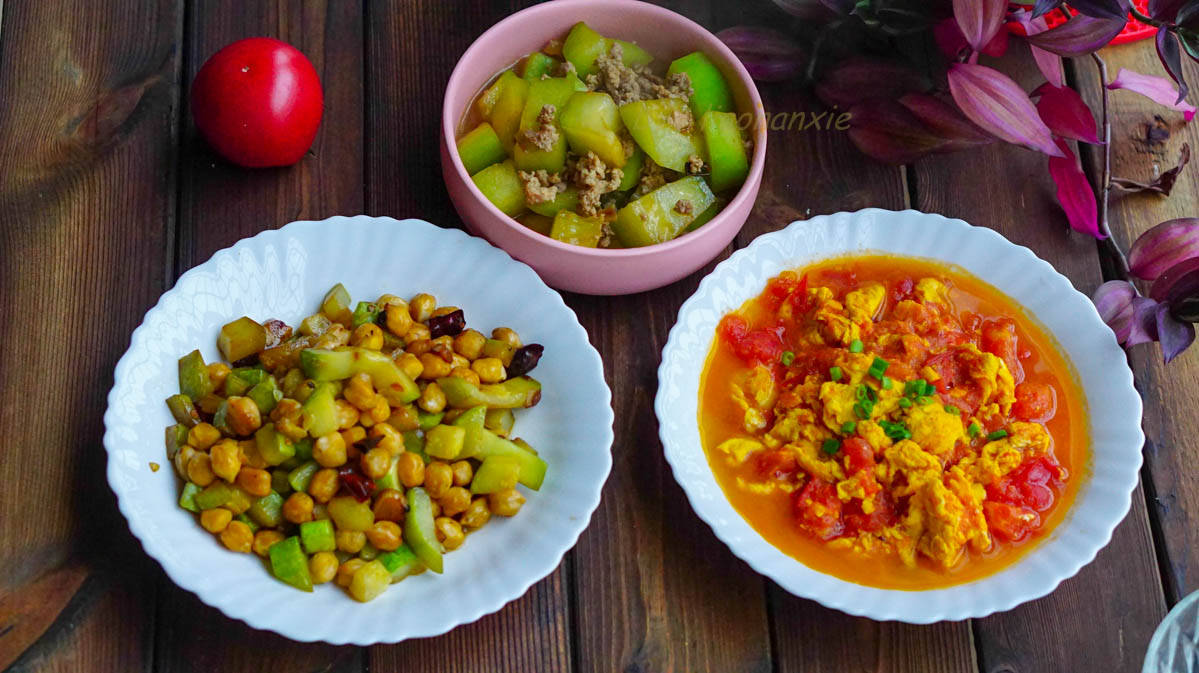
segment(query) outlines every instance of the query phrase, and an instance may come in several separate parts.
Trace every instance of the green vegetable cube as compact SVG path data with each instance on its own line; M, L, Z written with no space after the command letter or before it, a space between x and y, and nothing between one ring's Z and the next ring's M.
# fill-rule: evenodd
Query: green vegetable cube
M390 357L380 351L353 347L334 350L318 349L306 349L301 352L300 363L305 373L315 381L340 381L359 373L369 374L377 391L396 407L417 400L420 393L417 386Z
M179 500L179 504L182 508L192 512L199 512L200 508L195 501L195 497L201 492L201 488L194 483L188 482L183 487Z
M537 214L552 218L560 212L567 210L576 210L579 200L578 189L572 185L563 191L559 191L554 200L542 203L529 205L530 210ZM548 236L553 225L551 220L551 228L547 228L543 233Z
M260 525L266 527L277 527L282 520L282 513L283 497L278 493L273 491L267 495L255 500L248 511L250 518Z
M232 369L226 377L224 385L224 393L225 397L245 395L246 391L266 378L267 374L263 369L256 367L240 367Z
M480 406L491 408L525 408L535 406L541 399L541 383L529 376L522 376L509 379L499 384L476 385L458 377L446 377L436 380L445 394L450 407L464 409Z
M362 325L368 323L376 323L384 308L372 302L359 302L356 306L352 314L351 321L351 328L356 329Z
M334 551L336 548L334 527L332 521L327 519L304 522L300 524L300 538L305 553L312 554L323 551Z
M482 443L484 430L487 416L489 410L484 406L476 406L462 413L451 423L456 427L463 428L465 432L463 446L458 458L467 458L474 457Z
M403 522L403 538L416 555L427 568L440 574L443 570L442 547L436 536L431 498L422 487L412 487L408 492L409 510Z
M292 536L271 546L268 552L272 572L276 578L292 586L305 591L312 591L312 584L308 566L308 559L301 548L299 536Z
M484 121L457 141L457 150L460 158L468 174L473 175L486 167L504 160L507 154L498 136L492 126Z
M513 152L513 163L516 169L523 171L545 170L551 173L555 173L564 170L567 153L567 145L564 139L559 137L550 150L543 150L520 142L516 143Z
M298 492L306 492L313 476L320 469L320 465L313 461L309 461L291 470L288 475L288 482L293 489Z
M348 327L351 323L352 314L350 309L351 299L347 289L339 283L330 289L322 301L320 308L322 313L332 322L336 322Z
M266 423L255 432L255 439L258 450L264 461L271 466L279 465L295 455L294 445L288 437L275 431L273 423Z
M205 510L212 509L223 506L231 502L234 497L234 492L232 487L219 479L198 493L194 493L193 500L196 507L200 510Z
M696 119L701 119L708 111L733 112L735 108L733 95L724 76L713 62L704 53L696 51L672 62L667 72L668 74L685 73L689 78L693 92L690 102L691 109Z
M548 236L552 228L552 217L533 212L529 212L521 215L516 218L518 222L529 229L543 235ZM545 206L550 204L541 204Z
M552 74L561 62L556 59L541 52L535 52L528 55L520 64L520 76L527 81L532 82L540 79L543 75Z
M688 176L663 186L628 204L619 211L612 226L616 234L626 246L645 246L672 240L683 232L696 218L713 204L715 196L700 176ZM680 207L680 202L687 202L687 207Z
M574 245L593 248L597 247L603 232L603 219L598 217L585 217L572 211L562 210L555 216L550 236L556 240Z
M421 572L424 567L415 553L407 544L403 544L395 550L381 554L378 559L390 573L392 584L409 576Z
M337 528L344 530L357 531L367 531L374 523L374 515L369 502L360 502L351 496L339 496L331 499L327 506L329 514Z
M658 164L675 171L684 172L689 158L694 155L702 158L704 153L700 138L677 127L678 123L691 117L687 104L677 99L654 99L627 103L619 108L621 119L636 143Z
M609 39L609 51L614 44L620 45L622 49L622 63L631 67L644 66L652 62L653 58L649 52L635 43L619 39Z
M361 602L369 602L385 591L391 583L391 575L379 560L372 560L356 570L352 578L351 583L348 589L351 596Z
M175 394L165 399L168 407L178 424L185 426L185 430L199 423L199 416L191 399L187 395L181 394Z
M624 165L622 179L616 191L625 192L634 188L639 182L643 172L646 155L644 151L639 147L635 147L633 154L629 156Z
M509 160L488 167L472 176L472 180L485 197L502 212L509 216L516 216L526 209L524 187L517 173L514 163Z
M708 151L708 158L711 168L710 178L712 189L718 193L741 185L748 174L749 168L748 158L735 113L713 111L706 114L700 119L700 126Z
M579 77L584 77L595 72L595 60L600 56L608 51L610 44L608 40L583 22L579 22L573 26L563 44L562 50L564 58L573 64Z
M504 72L496 83L500 86L496 100L487 118L499 138L502 145L507 151L512 152L516 134L519 129L521 117L524 109L529 87L528 83L509 70Z
M230 362L236 362L259 352L265 348L267 335L265 327L248 317L244 316L223 326L220 331L218 338L218 348L224 358Z
M198 349L192 351L178 360L178 373L180 392L192 400L199 400L213 391L213 385L203 358Z
M521 440L507 440L484 429L482 440L475 457L485 461L492 456L501 456L513 458L518 462L520 469L518 483L537 491L543 482L547 469L547 464Z
M258 407L261 414L264 416L270 413L284 396L283 392L279 387L275 378L268 375L265 379L257 384L246 393L246 396L253 400Z
M509 435L514 427L515 417L511 409L491 409L486 411L484 425L487 429L501 436L505 437Z
M572 150L580 155L593 152L608 165L622 168L628 160L618 134L624 129L617 106L607 93L584 92L573 95L562 110L560 121L563 132Z
M476 471L470 486L471 494L488 494L515 487L518 482L520 474L520 461L516 457L508 455L493 455L484 459Z
M440 424L445 415L444 411L433 413L427 412L422 409L417 409L418 427L421 431L428 431Z
M451 460L457 457L462 451L465 439L466 430L462 427L443 425L437 425L426 432L425 452L430 456L445 460Z

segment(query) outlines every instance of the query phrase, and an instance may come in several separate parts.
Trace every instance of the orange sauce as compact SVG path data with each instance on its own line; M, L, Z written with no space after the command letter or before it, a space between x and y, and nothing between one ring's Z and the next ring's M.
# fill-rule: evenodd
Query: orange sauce
M916 567L908 567L894 555L865 556L846 549L830 548L825 542L804 533L796 524L791 495L777 490L764 495L737 488L737 477L759 481L752 459L734 467L714 448L727 438L744 436L742 410L730 401L728 382L748 367L721 338L714 338L701 379L698 419L703 447L718 483L736 511L771 544L813 569L858 584L891 589L920 590L940 588L984 578L1017 561L1048 536L1069 510L1087 470L1088 435L1085 402L1071 368L1053 339L1028 313L1000 291L961 269L924 260L892 256L854 256L828 260L798 271L807 276L809 287L828 286L840 297L861 282L878 281L890 288L893 281L931 277L941 280L948 288L957 314L968 311L984 317L1006 317L1014 320L1026 382L1039 382L1053 386L1057 396L1057 412L1045 425L1052 439L1050 452L1069 475L1050 510L1041 513L1042 527L1020 543L994 540L990 550L979 554L967 548L954 568L944 570L920 555ZM738 311L752 325L768 318L770 311L755 298ZM846 282L848 273L856 274L856 282Z

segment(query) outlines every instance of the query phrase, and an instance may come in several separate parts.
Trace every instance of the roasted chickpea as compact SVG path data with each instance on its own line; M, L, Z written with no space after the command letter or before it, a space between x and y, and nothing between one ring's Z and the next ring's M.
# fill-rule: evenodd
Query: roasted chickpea
M430 497L436 500L440 499L452 485L452 471L450 467L447 463L440 461L432 461L425 468L425 472L424 487Z
M455 486L466 486L473 480L473 469L470 463L465 460L461 460L455 462L450 465L453 477L453 482Z
M408 305L402 300L397 298L397 301L388 303L385 310L385 322L388 329L396 336L402 338L406 336L413 325L413 320Z
M436 306L436 300L431 294L425 293L420 293L411 298L409 304L410 314L414 321L423 323L428 320L432 316Z
M455 352L469 360L477 359L481 355L483 347L486 341L486 337L481 333L473 329L467 329L453 338L453 347Z
M237 477L242 464L241 449L237 442L230 440L223 440L213 445L210 451L211 465L214 474L227 482L232 483Z
M269 418L273 421L277 422L284 418L290 418L299 419L302 414L302 405L296 400L289 397L286 397L279 401L269 414Z
M313 446L313 459L323 467L330 468L339 467L347 462L346 442L338 432L331 432L316 439Z
M436 382L430 382L422 392L420 397L417 403L420 408L429 413L437 413L444 410L447 402L445 394Z
M248 525L240 521L230 521L220 534L220 540L225 547L234 552L247 553L251 553L254 534Z
M423 366L423 370L420 379L433 380L448 376L452 369L452 365L440 356L431 352L427 352L419 356Z
M406 496L397 489L385 489L376 496L373 511L376 521L387 521L398 522L402 520L407 507Z
M414 323L404 338L406 347L418 341L431 340L431 331L427 325L420 323Z
M377 521L367 530L365 534L367 538L373 546L382 551L393 551L399 547L402 541L402 535L401 530L398 524L392 521Z
M329 329L319 336L313 344L314 348L330 349L346 345L351 335L350 331L344 326L334 322Z
M386 400L382 395L378 395L374 406L367 412L361 415L358 423L367 428L372 427L377 423L387 421L392 413L390 406Z
M397 455L404 450L403 439L399 431L387 422L381 422L374 425L368 434L372 439L376 440L375 447L383 449L393 455Z
M443 515L452 517L464 512L471 503L471 494L467 489L460 486L452 486L439 499Z
M336 493L339 487L339 480L337 470L326 468L318 471L314 474L308 488L308 493L317 503L328 503Z
M236 478L237 484L249 494L256 497L263 497L267 495L271 492L271 475L267 470L248 467L243 467L238 472Z
M299 441L308 435L307 430L303 428L300 421L284 417L275 423L275 430L283 434L293 441Z
M423 371L423 367L417 355L410 352L404 351L394 360L397 364L408 377L414 380L418 379Z
M284 518L291 523L298 524L313 520L314 499L309 495L301 492L297 492L291 494L285 501L282 507L282 513Z
M506 378L506 374L504 366L501 360L497 358L480 358L471 363L471 368L478 376L481 382L487 384L498 383L502 381Z
M230 428L235 435L243 437L251 435L262 425L260 412L256 404L252 399L242 396L232 396L226 399L226 418Z
M400 480L403 485L408 488L422 485L426 478L426 467L422 458L416 453L406 451L398 457L397 472Z
M372 480L381 478L386 475L391 465L392 455L388 450L378 447L376 447L366 452L362 457L359 464L363 473Z
M212 509L201 511L200 520L202 527L211 533L218 534L224 530L232 520L233 516L231 511L223 508L216 508Z
M460 416L467 410L463 409L458 409L446 408L442 421L443 424L450 424Z
M368 374L360 372L350 377L343 390L343 395L347 401L361 411L369 411L375 406L378 396L374 389L373 382Z
M442 515L441 506L438 501L434 500L431 503L431 507L432 517L436 518Z
M442 543L445 549L449 551L456 549L464 542L465 535L461 526L458 522L451 518L447 517L440 517L435 520L435 529L437 537Z
M508 517L515 516L526 501L525 497L518 491L514 488L510 488L491 493L488 497L488 504L491 512L498 515Z
M176 471L181 478L187 480L188 478L188 465L192 457L200 452L189 445L183 445L175 455L173 462Z
M460 517L459 521L464 528L473 529L479 528L486 524L490 518L491 513L488 504L488 499L484 497L480 497L475 499Z
M357 570L368 562L359 558L351 558L340 565L337 570L335 578L337 585L348 588L352 581L354 575Z
M255 533L252 545L253 552L261 557L266 557L271 546L285 539L284 535L279 531L271 529L263 529Z
M212 415L216 413L220 406L224 402L224 398L212 393L204 396L198 400L194 401L196 407L205 414Z
M517 333L509 327L497 327L492 332L492 338L501 341L507 342L512 348L517 349L523 345Z
M231 370L229 366L222 362L213 362L206 366L208 375L214 390L222 389L224 382Z
M338 529L335 534L335 538L337 549L348 553L355 554L362 550L365 545L367 539L365 533L361 531L354 531Z
M263 469L267 467L266 461L262 456L257 446L257 442L253 439L242 440L237 443L239 448L242 465L258 469Z
M438 317L450 314L461 309L455 306L442 306L436 308L433 312L430 317Z
M360 416L360 412L358 408L344 399L337 399L335 402L336 416L338 423L338 427L343 430L348 429L356 425Z
M189 429L187 443L196 449L203 451L207 451L221 436L220 431L212 425L206 422L201 422Z
M387 423L400 432L408 432L419 428L419 418L416 410L414 406L410 404L392 409L391 415L387 421Z
M212 483L216 478L212 468L211 459L207 453L196 452L190 459L187 464L187 475L189 480L201 487L206 487Z
M337 575L338 565L337 558L332 552L322 551L315 554L309 559L309 570L313 584L322 584L330 581Z
M370 323L364 323L354 330L349 341L351 345L373 350L380 350L383 345L383 332L376 324Z
M363 440L366 436L366 429L359 425L354 426L339 433L347 447L347 457L353 445Z

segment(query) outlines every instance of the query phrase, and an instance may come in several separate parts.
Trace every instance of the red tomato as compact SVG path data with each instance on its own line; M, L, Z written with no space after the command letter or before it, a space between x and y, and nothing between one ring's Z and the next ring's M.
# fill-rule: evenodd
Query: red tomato
M1019 385L1014 389L1015 401L1011 409L1012 414L1017 418L1025 421L1044 422L1053 417L1056 411L1056 394L1054 389L1047 384L1027 382Z
M991 532L1001 539L1018 542L1040 527L1041 522L1038 513L1028 508L1000 502L988 502L983 503L984 514Z
M1022 382L1024 375L1023 368L1017 356L1017 345L1016 326L1014 321L1007 317L983 322L979 348L1004 360L1016 383Z
M897 516L894 503L886 493L881 490L874 495L874 510L869 514L864 514L858 500L852 500L845 506L844 519L846 527L851 533L862 532L878 533L885 527L893 525L897 520Z
M842 442L841 450L845 457L845 465L848 472L853 473L864 469L873 468L875 464L874 451L867 441L859 437L850 437Z
M285 166L295 163L307 152L313 142L322 117L323 93L317 73L310 61L299 51L287 43L269 38L249 38L232 43L212 55L197 73L191 89L191 107L197 128L215 151L233 163L249 167Z
M806 532L820 539L828 540L840 536L844 531L844 525L841 518L841 503L832 484L821 479L813 479L795 496L794 505L799 527Z
M797 274L793 271L785 271L769 281L762 296L764 304L772 310L777 310L784 300L794 293L799 287L801 282Z
M778 480L787 478L796 473L799 468L796 454L790 449L780 448L764 452L757 456L755 466L759 474L764 477Z
M747 321L739 316L730 314L723 317L718 327L718 333L730 346L737 356L750 365L760 364L771 365L778 363L783 350L782 338L775 331L764 329L749 330Z
M1062 468L1050 457L1028 459L1005 477L987 486L987 501L999 502L1040 512L1048 510L1052 505L1055 499L1053 488L1059 487L1064 479Z
M914 290L914 281L910 278L905 277L893 283L890 290L890 296L895 303L909 299L913 296Z

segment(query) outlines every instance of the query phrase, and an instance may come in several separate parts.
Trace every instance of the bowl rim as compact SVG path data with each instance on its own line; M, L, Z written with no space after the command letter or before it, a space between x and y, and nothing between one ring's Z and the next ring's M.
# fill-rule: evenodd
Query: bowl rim
M531 242L585 257L610 258L636 258L668 251L709 236L735 209L756 197L756 189L750 189L751 185L760 184L764 169L768 133L763 101L754 81L740 60L716 35L688 17L663 7L636 0L555 0L523 9L499 21L476 38L458 60L447 82L443 98L441 142L457 176L466 186L470 196L482 205L490 215L502 221L506 227ZM654 18L675 22L696 33L709 37L715 45L716 54L722 62L730 66L747 89L754 118L755 142L749 173L737 193L713 219L703 226L666 242L634 248L589 248L560 242L529 229L501 211L485 197L472 180L456 151L456 131L459 119L448 105L450 93L457 81L465 78L467 71L465 64L510 25L533 21L539 13L556 10L564 6L592 7L601 4L608 8L642 12Z
M668 390L686 348L681 342L693 338L685 320L713 308L704 305L713 293L733 294L737 305L762 291L756 280L749 295L741 298L737 288L727 289L731 279L717 277L722 268L778 247L779 238L827 224L855 225L856 221L882 220L873 227L900 227L899 217L933 220L987 245L1002 246L1038 273L1032 274L1055 286L1051 294L1084 306L1088 324L1078 326L1085 331L1102 328L1091 345L1104 350L1099 355L1119 356L1123 352L1088 297L1029 248L1013 243L992 229L971 225L963 220L912 210L894 211L870 208L794 221L782 229L765 234L717 265L682 306L662 352L655 406L660 438L668 464L694 511L733 554L789 592L854 616L919 624L984 617L1048 595L1092 560L1110 541L1115 529L1128 515L1143 459L1144 434L1141 425L1143 404L1128 366L1104 377L1111 385L1107 392L1124 411L1114 425L1129 421L1124 438L1137 445L1103 453L1105 486L1116 491L1098 522L1089 519L1072 526L1098 470L1095 452L1090 453L1086 480L1062 522L1019 559L995 572L968 582L922 590L891 589L857 584L810 567L781 551L748 524L717 484L714 495L705 491L706 482L690 473L700 469L712 475L705 450L669 436L669 426L697 422L695 418L676 422L669 411L679 391ZM844 250L820 253L804 264L855 252L854 242L869 252L884 252L877 247L862 245L863 236L854 233ZM981 275L966 265L935 254L900 253L905 256L922 257L958 267L975 276ZM1013 580L1006 574L1022 566L1035 572L1006 594ZM1072 368L1079 370L1074 352L1045 325L1044 330L1057 340ZM1098 442L1090 394L1086 399L1092 447ZM693 468L691 451L699 451L702 468ZM1016 302L1033 320L1041 320L1024 302ZM1048 562L1039 552L1059 552ZM1059 536L1070 535L1068 552ZM706 352L712 339L704 336L702 346ZM726 517L724 507L736 518Z
M533 586L552 574L588 527L601 502L603 488L611 472L615 416L611 403L612 395L604 373L603 361L577 317L558 291L547 285L530 267L484 239L453 228L440 227L420 218L397 219L385 216L334 216L321 220L299 220L243 238L213 253L209 258L184 272L171 287L162 293L131 334L128 346L114 367L112 386L107 394L102 442L106 458L105 478L116 499L119 511L146 555L158 563L172 583L196 596L202 603L216 608L225 616L299 642L325 642L336 645L392 644L411 639L438 636L498 611L525 595ZM289 621L264 622L241 602L227 596L212 596L208 581L198 580L194 572L177 569L177 564L160 551L162 543L150 534L142 517L131 515L130 492L120 483L125 475L117 457L124 445L116 433L126 425L118 409L118 394L130 378L128 371L134 364L132 356L149 335L151 318L167 310L168 298L182 292L224 260L234 260L247 251L256 250L269 241L283 241L297 233L324 227L362 223L424 227L450 238L453 245L483 246L505 256L529 281L541 286L545 300L564 311L568 328L583 340L582 360L600 384L601 405L598 441L606 447L602 454L603 469L582 493L586 514L574 518L569 535L559 540L553 553L542 556L538 562L525 564L529 571L524 579L512 585L510 591L493 593L488 599L477 601L472 610L440 622L432 622L424 629L395 635L381 627L369 634L322 631L314 625L302 630ZM174 481L178 478L168 460L162 464ZM269 572L262 571L261 582L271 581Z

